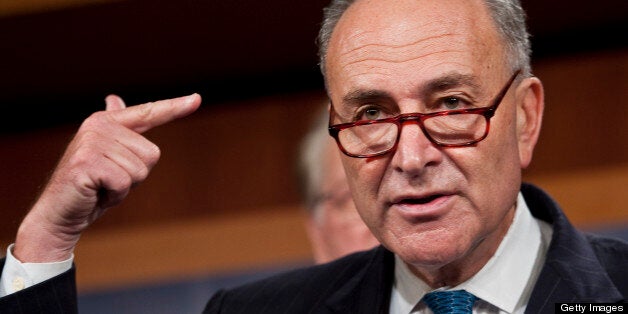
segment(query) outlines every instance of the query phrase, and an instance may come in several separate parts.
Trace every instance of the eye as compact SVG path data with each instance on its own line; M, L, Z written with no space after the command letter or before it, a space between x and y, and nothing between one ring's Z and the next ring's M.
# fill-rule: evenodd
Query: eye
M458 110L462 109L473 108L473 104L474 102L465 97L463 97L456 95L449 95L451 96L446 96L438 99L434 104L433 110L439 111L442 110L448 111L451 110Z
M443 100L443 107L447 110L452 110L459 109L465 104L463 104L461 99L457 97L448 97Z
M358 112L356 121L357 120L375 120L383 118L383 113L381 109L374 107L366 107Z
M365 119L372 120L378 119L380 116L380 111L379 109L371 108L366 110L365 110L363 115Z

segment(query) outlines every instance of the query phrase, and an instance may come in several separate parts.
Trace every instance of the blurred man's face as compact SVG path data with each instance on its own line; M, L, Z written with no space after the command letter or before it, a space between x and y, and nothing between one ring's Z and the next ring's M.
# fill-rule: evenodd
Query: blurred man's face
M443 148L431 143L414 121L404 124L396 150L380 157L368 158L342 157L356 205L361 216L379 240L417 270L431 270L472 260L482 264L492 255L511 223L521 179L521 169L529 163L529 155L520 153L516 104L519 100L516 82L508 91L492 120L488 137L475 145L456 148ZM355 2L343 16L335 28L329 45L326 68L329 92L337 114L334 123L390 117L403 113L424 112L488 106L513 73L507 64L502 43L488 12L480 1L458 0L375 0Z
M336 144L329 138L325 149L321 177L321 186L318 187L319 193L322 197L313 210L314 214L308 221L308 232L313 246L314 258L317 263L324 263L357 251L367 250L376 246L378 242L361 219L354 205Z

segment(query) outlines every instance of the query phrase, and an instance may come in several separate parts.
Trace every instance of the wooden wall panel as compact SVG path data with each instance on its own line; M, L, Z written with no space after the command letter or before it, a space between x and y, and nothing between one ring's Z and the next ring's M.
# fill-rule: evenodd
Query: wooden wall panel
M540 138L529 173L543 173L593 167L619 163L628 161L628 106L625 101L628 97L628 50L603 53L574 55L542 60L534 65L534 72L543 81L546 93L545 114Z
M85 234L75 252L77 268L77 284L81 292L96 291L118 287L178 281L214 275L222 273L261 270L281 266L305 265L311 263L311 250L305 234L303 212L299 207L258 208L257 213L239 213L224 215L203 216L178 220L132 226L113 230L91 230Z

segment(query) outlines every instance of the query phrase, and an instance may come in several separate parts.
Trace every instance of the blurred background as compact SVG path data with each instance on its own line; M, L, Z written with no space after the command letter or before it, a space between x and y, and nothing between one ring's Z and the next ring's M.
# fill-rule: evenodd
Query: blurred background
M0 5L0 104L3 110L0 126L0 210L0 242L2 251L12 242L17 227L81 121L95 111L104 109L104 98L111 93L119 94L130 105L199 92L204 102L198 113L148 132L146 136L162 148L162 158L147 181L135 189L122 205L112 209L85 233L76 251L79 303L83 313L199 313L214 289L235 284L287 269L312 263L294 173L297 146L317 109L325 100L323 81L318 69L315 40L326 0L209 1L89 0L1 0ZM524 172L525 180L541 186L556 198L574 224L583 229L627 238L628 218L628 5L625 0L576 1L572 0L523 0L532 34L534 73L545 83L546 109L542 135L531 167Z

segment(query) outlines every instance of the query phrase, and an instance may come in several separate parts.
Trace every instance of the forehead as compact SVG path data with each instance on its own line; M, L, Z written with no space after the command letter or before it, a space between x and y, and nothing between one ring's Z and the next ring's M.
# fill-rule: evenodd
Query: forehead
M396 74L408 78L409 71L415 75L425 72L434 73L440 71L444 73L459 72L465 74L480 75L476 72L503 64L503 45L488 11L482 1L466 0L358 0L342 16L332 34L327 55L327 65L328 80L333 86L334 81L349 82L397 80L396 84L400 83Z

